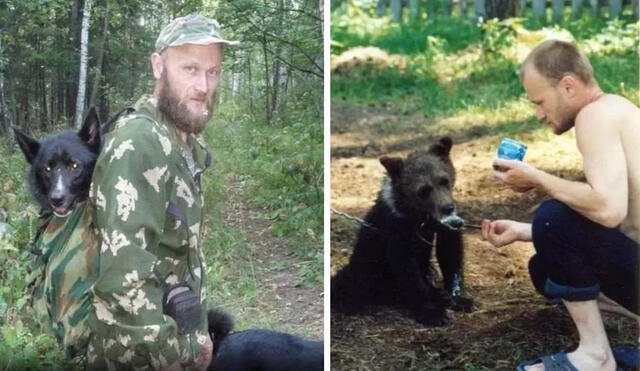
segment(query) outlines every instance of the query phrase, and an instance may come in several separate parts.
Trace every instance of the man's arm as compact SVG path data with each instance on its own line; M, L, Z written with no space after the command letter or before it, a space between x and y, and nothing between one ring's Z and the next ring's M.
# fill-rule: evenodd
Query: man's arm
M627 163L619 132L612 119L611 114L607 114L603 105L593 104L584 108L576 119L576 136L578 148L582 154L584 172L587 179L587 183L569 181L541 172L540 186L552 196L591 220L595 222L610 228L617 227L627 215L628 199Z
M611 228L617 227L627 215L628 197L627 164L619 133L611 118L601 106L591 105L582 110L576 119L576 134L578 147L583 156L583 165L587 183L566 180L537 169L528 164L517 161L497 159L494 164L508 168L506 172L494 172L495 176L514 188L527 189L534 187L541 190L567 205L592 221Z

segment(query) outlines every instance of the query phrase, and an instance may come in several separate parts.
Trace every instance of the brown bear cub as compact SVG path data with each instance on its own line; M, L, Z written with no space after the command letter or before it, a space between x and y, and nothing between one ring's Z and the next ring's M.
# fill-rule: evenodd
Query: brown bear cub
M451 138L443 137L426 150L412 152L405 160L395 157L382 157L380 161L388 173L375 204L365 217L365 224L360 228L355 248L348 264L331 279L331 310L348 314L356 314L371 305L399 306L407 309L415 320L424 325L441 326L449 322L446 312L447 307L460 311L472 311L473 301L463 293L463 238L460 230L465 222L457 216L452 191L455 179L455 171L449 156L452 145ZM437 274L430 261L434 245L444 284L444 289L436 288Z

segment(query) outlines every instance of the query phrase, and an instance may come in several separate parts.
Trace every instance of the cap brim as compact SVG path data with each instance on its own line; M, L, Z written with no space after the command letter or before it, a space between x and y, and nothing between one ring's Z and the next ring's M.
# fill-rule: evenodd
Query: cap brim
M172 44L168 45L169 47L174 46L178 46L186 44L204 45L215 44L223 44L232 46L240 44L238 41L234 41L211 37L212 38L193 40L181 40Z

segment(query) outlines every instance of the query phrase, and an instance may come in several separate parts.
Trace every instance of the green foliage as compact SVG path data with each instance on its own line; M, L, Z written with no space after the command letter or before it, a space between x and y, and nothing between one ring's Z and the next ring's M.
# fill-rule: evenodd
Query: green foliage
M356 46L375 46L393 53L412 55L429 52L430 48L429 38L438 38L444 41L443 50L447 52L453 52L462 49L480 40L481 35L478 29L467 21L456 17L439 17L425 21L402 23L393 23L388 17L378 18L371 12L364 11L355 3L347 1L333 11L332 16L331 34L333 42L331 53L336 55Z
M256 124L251 116L236 108L222 108L211 147L215 149L214 157L221 168L234 171L246 186L250 199L254 204L267 210L271 219L275 221L273 232L279 236L294 236L294 241L290 247L296 253L307 259L313 260L321 265L322 259L317 259L315 252L322 249L323 223L323 136L322 127L310 122L296 122L289 125L272 125Z
M454 18L396 24L385 18L377 18L370 12L355 10L352 2L345 2L332 13L333 59L334 64L331 79L331 98L355 104L388 104L403 112L422 112L435 118L470 112L476 108L494 110L524 95L518 78L521 54L546 37L559 37L576 41L589 55L598 80L605 91L624 95L633 101L638 102L638 46L639 24L620 21L589 21L585 18L566 23L561 27L515 18L501 21L491 20L477 27ZM404 61L404 65L383 65L367 62L355 63L356 58L336 66L342 52L355 53L354 46L374 46L391 53L388 58ZM405 30L414 30L411 37L403 37ZM366 24L376 24L372 28Z
M26 251L26 245L32 240L37 216L37 209L32 203L28 194L24 180L26 161L18 150L10 151L4 146L0 146L0 188L2 192L0 199L0 209L7 219L0 218L0 222L7 223L10 227L10 236L0 239L0 369L56 369L60 370L71 369L71 365L64 362L64 355L59 349L53 337L42 333L38 325L33 322L26 300L29 255Z
M518 18L510 18L500 21L496 19L489 20L480 25L483 34L482 45L483 56L486 58L495 58L500 51L515 44L517 33L517 29L522 27L522 19Z
M212 172L205 178L205 200L209 214L204 224L208 226L204 243L204 249L208 266L209 293L212 305L223 306L239 317L238 328L265 326L265 322L269 322L261 300L264 294L259 291L259 271L291 269L291 262L287 259L269 262L254 262L254 253L246 241L251 230L233 229L224 226L220 214L224 202L229 199L230 188L240 185L254 207L258 207L273 226L269 233L286 237L288 252L298 256L301 262L295 284L316 287L321 284L323 276L323 204L322 137L321 128L312 122L287 125L266 125L255 121L243 105L226 105L219 108L214 126L204 133L214 157ZM297 112L291 116L304 117L313 116L310 112Z

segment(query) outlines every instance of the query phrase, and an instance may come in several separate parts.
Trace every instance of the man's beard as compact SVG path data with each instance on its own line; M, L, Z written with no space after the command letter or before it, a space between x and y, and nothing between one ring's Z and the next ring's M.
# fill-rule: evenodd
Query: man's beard
M559 117L558 122L559 126L555 132L555 134L560 135L572 128L575 124L575 119L579 111L570 107L566 105L564 101L561 101L561 105L563 106L561 111L562 113L561 117Z
M199 115L195 115L190 112L185 102L183 101L175 94L168 81L165 70L161 77L162 87L158 97L158 108L166 117L169 121L175 125L178 130L186 133L199 134L204 130L213 113L214 100L215 94L210 100L206 102L206 111ZM185 100L193 98L201 98L206 99L206 95L187 98Z

